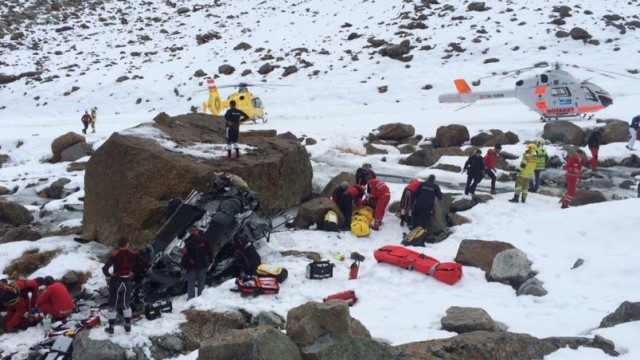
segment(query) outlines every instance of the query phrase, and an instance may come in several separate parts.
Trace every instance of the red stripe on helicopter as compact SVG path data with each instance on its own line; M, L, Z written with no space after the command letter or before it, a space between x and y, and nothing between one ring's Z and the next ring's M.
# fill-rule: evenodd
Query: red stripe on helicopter
M587 106L579 107L578 110L579 113L588 112L593 112L598 111L604 109L604 106L602 105L595 105L593 106Z
M215 83L213 79L208 79L207 82L209 91L210 90L215 90L216 88L216 87Z

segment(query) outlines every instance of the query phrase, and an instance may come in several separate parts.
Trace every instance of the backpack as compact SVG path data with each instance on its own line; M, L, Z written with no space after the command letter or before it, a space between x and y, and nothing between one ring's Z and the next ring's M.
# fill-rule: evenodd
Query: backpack
M16 284L12 283L7 284L0 282L0 303L7 307L11 306L18 302L20 298L20 290Z
M235 292L240 292L246 294L260 295L265 294L279 294L279 285L275 277L268 277L248 276L243 277L237 277L235 281L236 286L237 287L229 290Z
M427 239L427 231L423 227L419 226L409 232L409 233L405 234L401 244L405 246L424 246Z
M284 268L276 266L269 264L262 264L257 267L256 274L261 277L274 277L278 283L283 283L287 279L288 275L288 271Z

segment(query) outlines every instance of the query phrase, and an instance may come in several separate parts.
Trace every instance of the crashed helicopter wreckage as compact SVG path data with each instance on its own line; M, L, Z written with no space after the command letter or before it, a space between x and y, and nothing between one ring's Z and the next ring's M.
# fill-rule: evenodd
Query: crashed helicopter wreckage
M181 265L183 255L182 250L185 241L192 235L189 230L195 227L208 242L212 250L213 262L206 274L206 283L211 285L242 274L254 272L256 267L260 264L260 258L253 244L257 241L264 238L268 239L273 228L271 219L262 218L256 212L260 206L256 194L250 191L244 181L235 175L224 173L216 173L210 182L208 192L193 191L183 200L173 200L170 205L171 215L162 227L152 243L139 253L148 259L151 265L148 271L140 273L134 278L133 304L134 310L140 311L144 306L145 314L159 302L186 293L187 287L186 272ZM239 253L248 254L249 259L243 256L235 256Z

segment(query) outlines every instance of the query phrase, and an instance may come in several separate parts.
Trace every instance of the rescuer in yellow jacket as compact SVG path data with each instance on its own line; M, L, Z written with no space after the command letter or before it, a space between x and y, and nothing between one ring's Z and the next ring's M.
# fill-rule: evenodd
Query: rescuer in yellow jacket
M536 157L537 145L533 144L528 144L522 160L518 169L518 174L515 186L515 190L514 197L508 201L516 203L520 201L524 203L528 194L529 188L529 183L533 177L537 164L537 155Z

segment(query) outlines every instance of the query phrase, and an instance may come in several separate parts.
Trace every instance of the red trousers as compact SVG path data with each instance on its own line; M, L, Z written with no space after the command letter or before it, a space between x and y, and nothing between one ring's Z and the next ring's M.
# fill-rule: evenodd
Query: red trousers
M52 305L48 303L43 303L45 304L40 304L39 310L44 314L50 314L52 317L54 321L63 320L65 319L72 313L73 309L65 310L54 309Z
M567 191L562 201L562 205L565 206L569 206L571 200L575 197L577 189L577 185L579 178L578 176L571 174L566 174Z
M6 330L10 330L14 329L19 326L27 309L27 302L20 296L18 302L8 307L7 308L7 313L5 319L5 323L4 325Z
M596 170L597 168L597 159L599 148L592 147L588 148L590 149L592 157L589 161L590 166L592 170Z
M390 194L386 193L377 198L373 200L371 205L374 207L374 224L380 225L385 213L388 204L390 200Z

